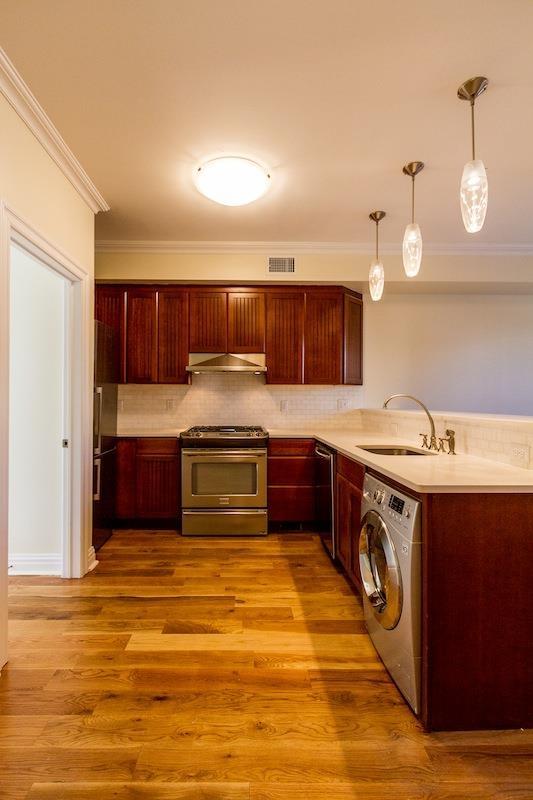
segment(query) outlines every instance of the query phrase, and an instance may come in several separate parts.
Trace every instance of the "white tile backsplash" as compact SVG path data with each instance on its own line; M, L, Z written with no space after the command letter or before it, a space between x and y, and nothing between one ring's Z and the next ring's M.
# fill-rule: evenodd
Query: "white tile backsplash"
M513 417L437 412L431 412L434 418L438 436L444 436L446 428L454 430L456 438L456 452L473 455L524 468L533 469L533 418L521 417ZM364 429L404 437L407 441L420 445L419 432L429 433L429 422L423 412L399 410L361 409L360 414L361 423Z
M362 402L362 387L346 386L273 386L266 384L261 376L233 374L228 373L215 375L194 375L191 385L119 385L118 434L155 431L166 432L199 424L259 424L271 429L292 428L331 428L354 427L358 421L356 417Z

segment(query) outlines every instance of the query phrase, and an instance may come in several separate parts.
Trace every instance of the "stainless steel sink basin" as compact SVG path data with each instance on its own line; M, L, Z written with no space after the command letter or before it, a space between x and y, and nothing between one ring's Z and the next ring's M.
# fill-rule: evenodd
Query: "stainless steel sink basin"
M380 455L405 456L431 456L436 455L436 453L424 450L407 447L386 446L357 445L359 448L368 452Z

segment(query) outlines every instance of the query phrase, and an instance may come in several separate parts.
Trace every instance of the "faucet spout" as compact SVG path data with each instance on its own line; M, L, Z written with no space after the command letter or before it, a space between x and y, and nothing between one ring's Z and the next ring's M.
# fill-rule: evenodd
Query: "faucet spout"
M426 414L428 418L430 425L431 437L430 442L436 444L436 431L434 421L432 416L430 412L426 406L417 398L411 395L407 394L394 394L387 399L383 404L383 409L387 408L390 401L397 398L401 398L408 399L412 400L418 404Z

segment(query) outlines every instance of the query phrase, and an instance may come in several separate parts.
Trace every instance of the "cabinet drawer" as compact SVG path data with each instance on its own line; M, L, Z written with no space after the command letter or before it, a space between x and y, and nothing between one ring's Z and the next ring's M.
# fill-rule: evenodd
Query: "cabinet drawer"
M269 438L268 451L269 456L313 456L315 451L315 440L310 438L296 438L292 439L284 438Z
M313 457L272 457L268 459L268 486L311 486L316 484L317 470L317 459Z
M316 506L315 502L316 490L313 486L287 486L283 487L268 487L268 514L270 522L314 522L316 515Z
M178 451L178 438L137 438L137 453L140 454L171 455L177 455Z
M337 471L340 474L354 485L362 490L365 472L365 467L361 464L340 454L338 454L336 459Z

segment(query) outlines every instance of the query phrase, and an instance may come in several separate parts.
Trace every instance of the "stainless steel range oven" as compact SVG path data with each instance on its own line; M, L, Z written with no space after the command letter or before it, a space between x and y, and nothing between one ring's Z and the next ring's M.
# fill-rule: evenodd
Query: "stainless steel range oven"
M261 427L248 427L196 426L181 434L182 458L182 531L183 535L267 535L267 449L268 433Z

